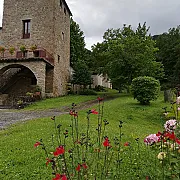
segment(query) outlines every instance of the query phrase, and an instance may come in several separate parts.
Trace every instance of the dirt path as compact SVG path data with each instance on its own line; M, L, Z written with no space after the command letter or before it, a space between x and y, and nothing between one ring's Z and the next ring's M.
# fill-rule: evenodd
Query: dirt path
M25 111L23 110L15 111L4 109L0 109L0 130L1 130L12 124L14 124L17 122L29 120L46 117L58 116L64 114L68 114L69 112L69 107L64 107L60 109L52 109L41 111ZM76 108L78 110L80 110L85 109L97 104L98 104L98 102L97 100L93 100L91 101L86 102L78 104ZM114 99L112 97L110 98L106 98L106 102L108 100Z

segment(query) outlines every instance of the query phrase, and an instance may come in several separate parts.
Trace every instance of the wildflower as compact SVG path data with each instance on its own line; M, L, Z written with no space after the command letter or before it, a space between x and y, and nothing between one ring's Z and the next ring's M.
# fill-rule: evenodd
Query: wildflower
M89 168L88 167L85 162L84 164L83 162L82 167L85 169Z
M56 174L56 177L51 180L60 180L61 176L60 174Z
M180 104L180 96L178 97L177 98L176 103L179 104Z
M144 143L147 145L152 145L157 142L159 142L160 138L160 137L155 134L151 134L144 139Z
M78 115L78 113L73 110L70 110L69 114L72 116L77 117Z
M97 114L99 113L95 110L97 109L95 109L91 110L91 113L93 114Z
M125 146L129 146L131 144L129 142L125 142L124 145Z
M158 157L159 160L163 160L166 156L166 153L164 152L160 152L157 157Z
M54 161L48 158L46 158L47 161L46 164L47 167L49 163Z
M110 145L108 137L106 137L104 142L103 143L104 147L109 147Z
M51 180L67 180L67 179L66 175L64 175L56 174L56 177Z
M53 156L58 156L64 154L65 151L63 146L58 146L60 147L56 148L56 150L53 154L55 155Z
M79 172L81 168L81 165L79 163L77 167L76 166L76 171L78 171Z
M42 144L40 142L36 142L34 145L34 147L37 147Z
M164 137L166 137L168 139L175 141L176 139L176 137L173 131L171 134L170 132L166 132L165 134L164 132Z
M173 132L176 128L177 121L173 119L174 120L170 120L166 121L166 124L165 122L164 126L166 130L166 131L171 132Z
M99 97L97 98L99 102L103 101L103 98Z

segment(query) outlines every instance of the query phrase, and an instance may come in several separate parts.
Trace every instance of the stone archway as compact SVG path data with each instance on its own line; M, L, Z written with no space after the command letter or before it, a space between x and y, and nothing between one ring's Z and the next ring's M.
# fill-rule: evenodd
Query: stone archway
M17 61L19 62L15 61L17 62L10 62L12 63L8 62L0 63L0 78L2 75L7 69L12 68L22 68L22 67L27 70L28 75L29 74L31 73L32 77L33 75L35 80L36 78L36 83L42 90L42 95L44 98L45 94L45 85L46 69L46 63L42 61L31 61L33 62L25 61L21 62ZM24 76L25 77L26 77L25 73Z

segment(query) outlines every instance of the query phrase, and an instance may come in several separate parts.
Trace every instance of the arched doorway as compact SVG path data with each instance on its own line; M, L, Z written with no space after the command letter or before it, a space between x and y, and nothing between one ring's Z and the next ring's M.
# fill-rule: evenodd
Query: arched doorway
M7 66L6 66L1 69L0 70L0 95L5 94L7 98L8 95L8 103L6 99L6 103L11 104L13 103L11 102L9 102L16 98L21 96L25 96L27 92L33 92L33 91L37 84L37 79L33 72L27 67L20 64L11 64Z

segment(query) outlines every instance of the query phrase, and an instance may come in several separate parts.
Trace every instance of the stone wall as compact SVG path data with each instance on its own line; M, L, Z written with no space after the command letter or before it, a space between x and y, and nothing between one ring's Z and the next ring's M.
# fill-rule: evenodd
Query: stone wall
M36 44L36 45L44 48L48 51L52 53L53 53L54 47L54 23L53 19L54 13L53 15L54 9L54 2L49 0L37 0L39 1L33 0L4 0L3 23L2 22L3 27L3 31L2 38L4 44L7 48L11 46L18 48L22 45L27 45L25 46L29 47ZM27 20L28 19L31 21L30 24L31 25L30 30L30 38L28 39L23 39L23 20Z
M46 82L47 85L52 84L54 88L48 87L46 90L49 91L53 91L53 95L57 96L66 94L66 85L69 78L70 56L70 16L71 14L64 0L62 1L62 5L60 4L60 0L11 0L4 0L3 25L2 41L3 41L6 48L14 47L18 50L21 45L25 45L28 49L33 45L44 48L53 55L55 61L53 73L49 74L44 72L44 65L40 68L40 72L35 74L37 77L39 73L42 74L41 69L44 74L48 75ZM23 39L23 20L30 20L30 39ZM26 65L32 67L31 62L28 63L31 65ZM45 93L45 87L42 88ZM46 83L44 82L41 84L41 85Z
M65 4L62 4L62 8L60 5L60 1L56 1L55 10L55 18L56 16L55 23L55 52L54 56L55 58L54 77L54 94L57 96L66 94L67 88L66 90L68 79L69 81L70 74L70 70L69 72L70 66L70 15L67 9L66 8Z

